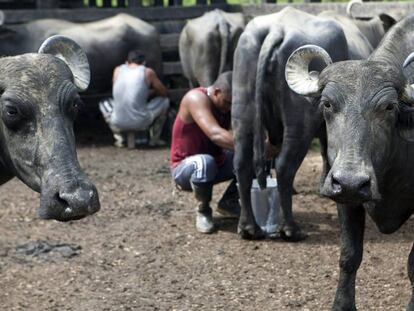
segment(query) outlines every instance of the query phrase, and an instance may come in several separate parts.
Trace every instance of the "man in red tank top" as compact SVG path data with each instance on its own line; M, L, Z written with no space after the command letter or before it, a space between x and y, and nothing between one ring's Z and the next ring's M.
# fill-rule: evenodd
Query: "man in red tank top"
M235 178L233 171L233 155L234 143L232 134L230 130L231 90L231 72L227 72L220 75L214 84L206 88L201 87L191 90L183 97L173 128L171 151L171 168L173 178L178 188L189 191L193 190L198 204L196 210L196 229L202 233L210 233L214 231L214 225L212 215L212 210L209 204L211 200L213 185L228 180L233 179L223 196L218 205L218 210L222 213L238 216L240 209Z

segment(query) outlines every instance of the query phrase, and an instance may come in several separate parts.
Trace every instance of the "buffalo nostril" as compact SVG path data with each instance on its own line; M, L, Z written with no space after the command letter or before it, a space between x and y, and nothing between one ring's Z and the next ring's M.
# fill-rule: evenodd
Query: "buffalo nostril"
M69 204L66 199L62 198L59 193L57 193L54 195L54 199L62 206L64 206L68 207L69 205Z
M360 182L359 191L359 192L368 194L370 193L371 183L370 179L368 178L365 179L367 180L363 180Z
M342 186L338 179L337 179L333 174L331 179L332 181L332 189L334 193L338 194L342 192Z

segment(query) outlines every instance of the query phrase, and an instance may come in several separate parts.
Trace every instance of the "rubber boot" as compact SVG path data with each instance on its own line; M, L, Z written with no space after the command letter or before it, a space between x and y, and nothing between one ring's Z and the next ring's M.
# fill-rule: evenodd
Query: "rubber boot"
M114 133L113 136L115 141L114 144L116 147L120 148L124 147L124 140L122 135L117 133Z
M156 118L153 124L150 128L150 138L149 145L154 147L158 147L165 146L167 143L163 140L160 137L162 133L163 127L167 117L167 114L163 114Z
M113 134L114 140L115 140L114 144L115 146L120 148L124 147L124 143L125 141L123 135L119 129L115 126L109 123L110 124L108 124Z
M198 232L203 233L212 233L215 228L212 216L212 210L209 204L211 200L212 196L212 186L202 187L192 184L193 192L194 190L195 197L198 202L196 209L196 228Z
M239 196L238 192L236 179L234 178L227 188L222 197L219 201L217 206L217 210L221 215L234 218L238 218L240 215L240 211L241 209L239 201Z

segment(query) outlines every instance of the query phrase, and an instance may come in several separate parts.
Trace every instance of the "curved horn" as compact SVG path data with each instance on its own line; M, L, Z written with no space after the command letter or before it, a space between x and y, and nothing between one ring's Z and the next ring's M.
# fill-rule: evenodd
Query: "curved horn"
M405 94L409 100L414 98L414 62L413 64L414 58L414 52L411 52L405 60L402 66L403 73L408 82L408 83L405 88Z
M353 6L357 4L357 5L361 5L363 4L362 0L352 0L348 2L346 9L346 13L349 18L353 19L354 17L352 13L352 10Z
M90 70L88 60L86 54L80 46L76 42L69 38L61 35L56 35L50 37L43 42L38 51L38 53L43 54L51 54L59 58L65 62L69 67L72 72L74 78L74 82L79 91L83 91L87 89L90 81Z
M402 67L403 67L403 71L404 75L410 84L413 84L414 82L414 63L413 65L414 57L414 52L408 55L408 56L405 60Z
M286 64L285 75L286 80L290 88L295 92L301 95L308 96L318 96L320 92L318 83L319 79L319 73L314 71L309 72L309 65L313 59L321 59L326 66L332 63L332 61L328 53L321 47L314 45L304 45L293 52L290 56Z

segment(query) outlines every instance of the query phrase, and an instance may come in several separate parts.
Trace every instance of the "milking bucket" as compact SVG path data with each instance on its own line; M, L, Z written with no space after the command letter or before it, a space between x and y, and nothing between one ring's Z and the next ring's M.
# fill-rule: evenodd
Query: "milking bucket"
M257 181L257 179L253 179L251 190L251 200L253 212L256 222L267 235L270 235L277 232L277 225L280 218L280 207L277 188L277 182L276 178L267 177L267 185L266 189L261 190Z

